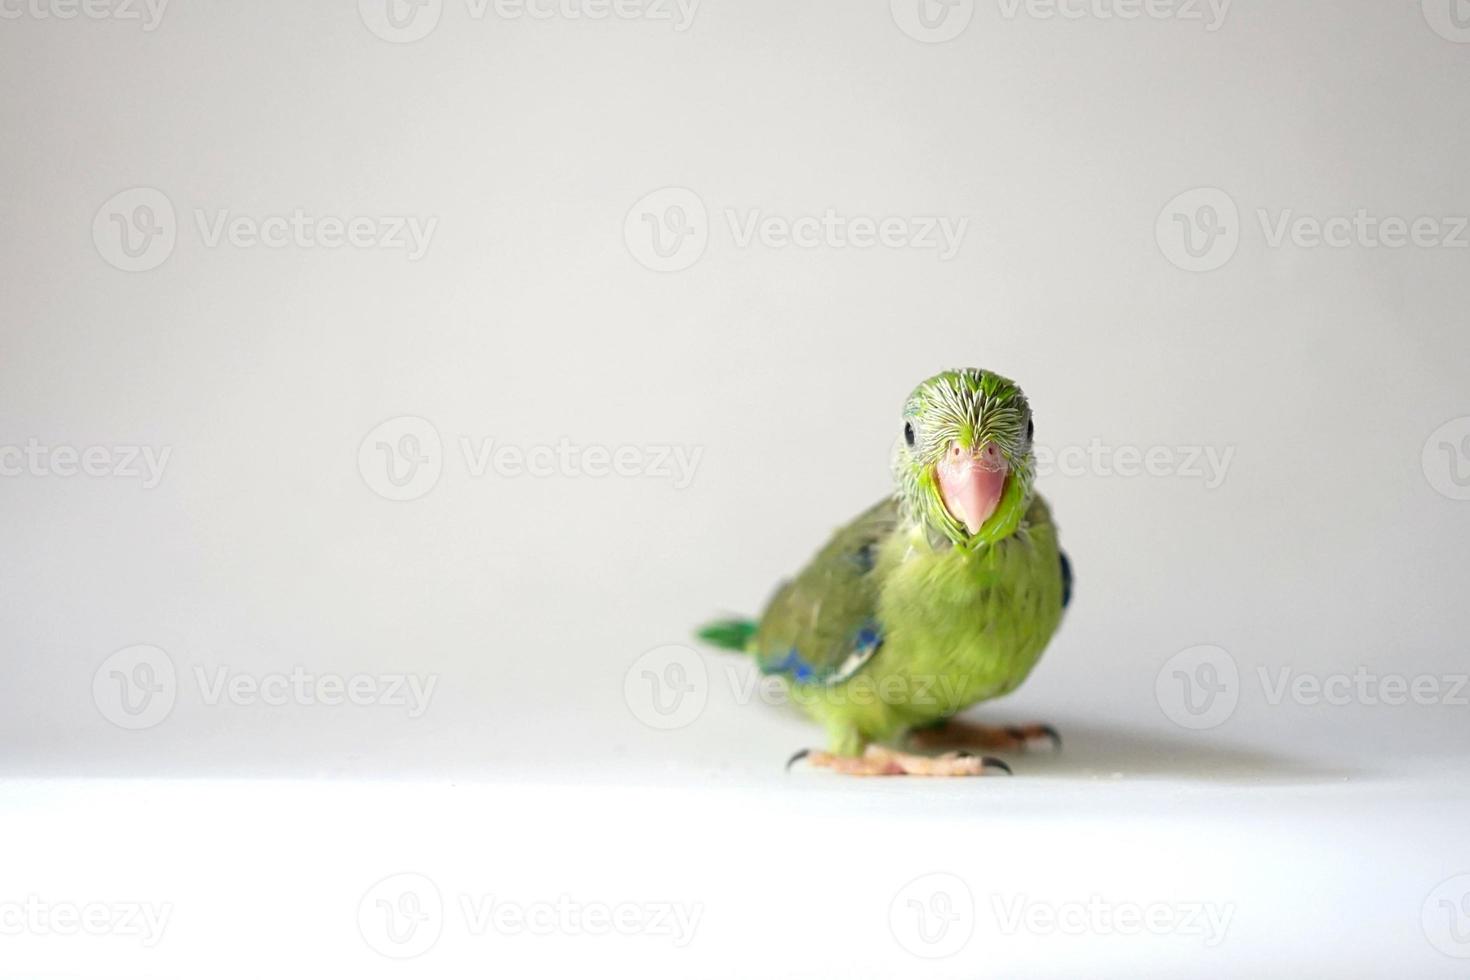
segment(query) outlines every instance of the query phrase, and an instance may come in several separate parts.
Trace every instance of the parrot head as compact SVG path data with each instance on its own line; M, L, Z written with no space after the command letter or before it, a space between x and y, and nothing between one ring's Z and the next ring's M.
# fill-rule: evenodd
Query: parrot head
M966 369L944 372L919 384L904 406L902 436L895 449L894 466L898 495L909 519L925 528L932 539L946 539L959 547L970 548L999 541L1015 532L1030 503L1035 471L1032 443L1034 431L1030 406L1017 384L988 370Z

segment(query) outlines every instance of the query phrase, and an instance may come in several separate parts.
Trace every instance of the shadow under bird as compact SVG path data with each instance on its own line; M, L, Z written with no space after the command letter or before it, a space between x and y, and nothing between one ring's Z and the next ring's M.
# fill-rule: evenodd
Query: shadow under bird
M728 619L707 624L698 635L715 646L751 654L762 673L783 678L791 696L828 730L827 749L801 751L793 759L855 775L967 776L1011 771L1004 761L967 750L1023 749L1040 739L1060 747L1058 734L1046 724L993 728L958 720L955 715L972 705L1010 693L1027 677L1054 633L1070 598L1072 575L1047 504L1034 490L1033 413L1017 384L988 370L964 369L944 372L919 384L906 401L893 459L895 493L842 527L799 574L779 587L758 620ZM960 746L937 756L913 750Z

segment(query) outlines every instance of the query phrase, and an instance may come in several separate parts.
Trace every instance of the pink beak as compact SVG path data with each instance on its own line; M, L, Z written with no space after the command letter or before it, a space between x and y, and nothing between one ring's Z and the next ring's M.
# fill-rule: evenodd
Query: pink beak
M953 517L963 523L972 536L994 514L1004 491L1009 466L993 441L974 453L965 453L958 444L953 444L936 468L941 497L946 508Z

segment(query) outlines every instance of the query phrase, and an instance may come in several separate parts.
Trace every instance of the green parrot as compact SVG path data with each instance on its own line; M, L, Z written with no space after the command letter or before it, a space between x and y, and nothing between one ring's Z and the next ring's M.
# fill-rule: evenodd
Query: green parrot
M698 636L715 646L752 654L762 673L782 678L791 697L827 728L828 750L798 752L794 758L849 774L956 776L1011 770L1002 760L961 750L930 756L898 747L1025 748L1035 740L1061 741L1049 726L1033 725L995 729L957 721L958 711L1012 691L1026 678L1057 628L1071 593L1072 574L1045 501L1034 489L1033 421L1029 404L1017 384L991 371L964 369L945 372L921 383L906 400L893 458L895 493L838 530L801 572L778 588L758 621L727 619L705 625Z

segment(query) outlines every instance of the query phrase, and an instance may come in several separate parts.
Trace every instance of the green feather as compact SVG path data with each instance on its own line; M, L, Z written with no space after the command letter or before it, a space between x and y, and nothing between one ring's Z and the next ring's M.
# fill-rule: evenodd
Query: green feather
M747 619L727 619L710 622L696 631L699 638L716 647L737 652L746 652L750 641L757 631L757 624Z

